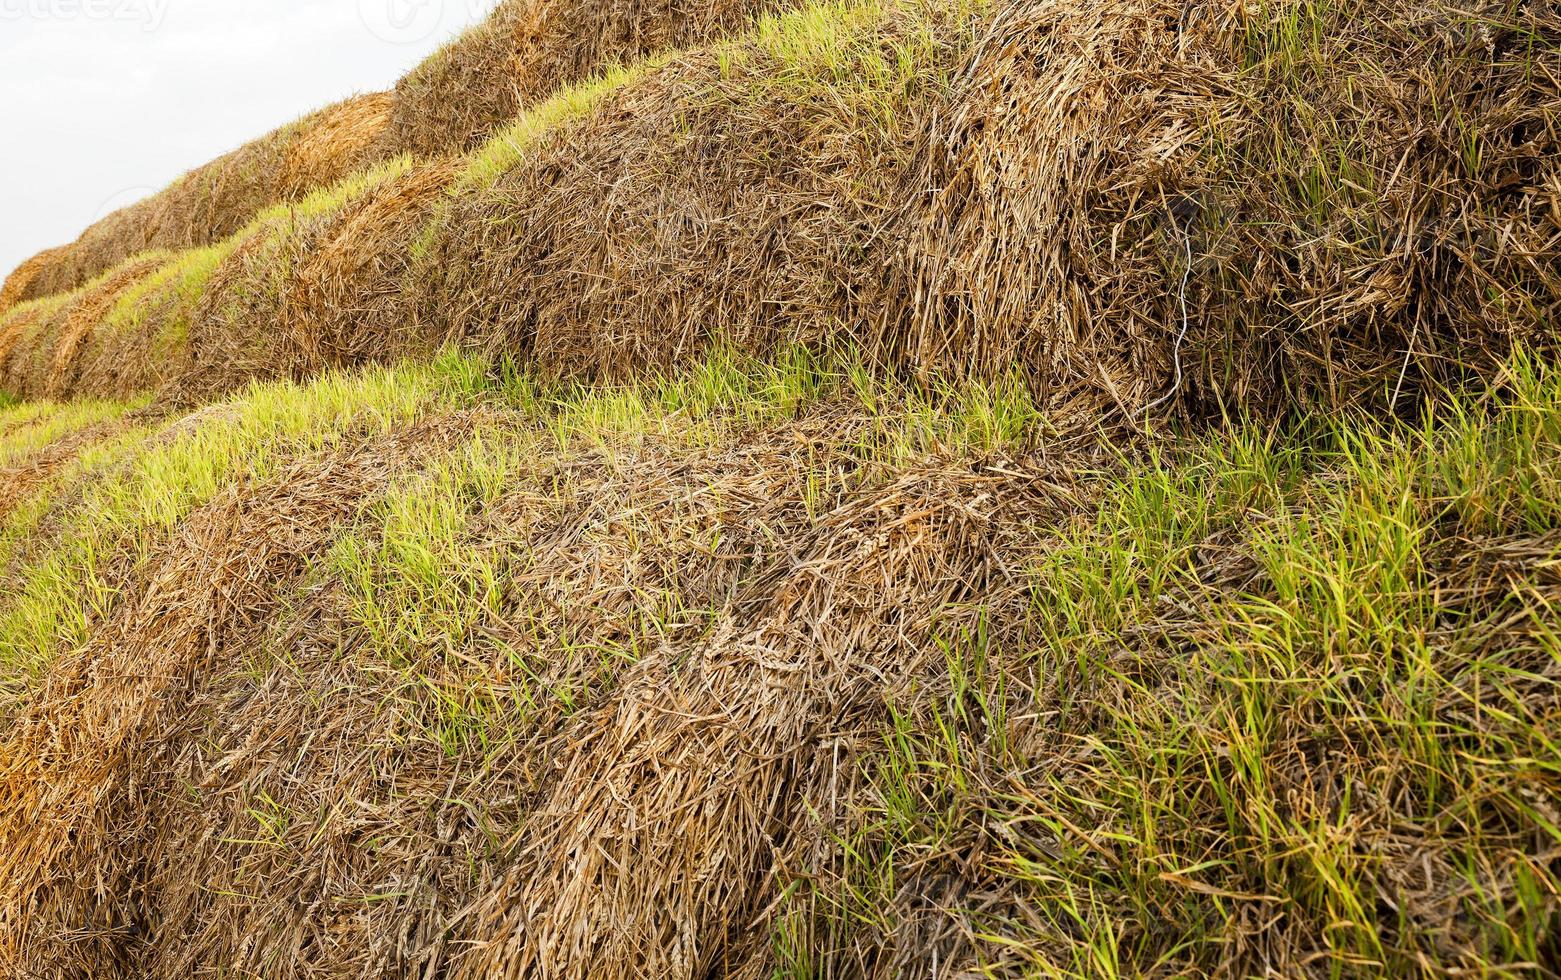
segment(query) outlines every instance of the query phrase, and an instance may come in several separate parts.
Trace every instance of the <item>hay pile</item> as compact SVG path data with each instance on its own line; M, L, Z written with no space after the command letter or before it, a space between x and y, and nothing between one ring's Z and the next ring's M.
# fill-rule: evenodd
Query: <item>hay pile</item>
M1555 495L1561 382L1515 379L1522 398L1423 443L1367 427L1336 442L1233 432L1152 465L1037 432L990 444L955 435L964 408L916 406L902 390L807 376L806 360L748 379L713 368L665 388L539 398L520 383L394 422L339 377L209 409L150 440L163 447L293 405L330 405L334 436L308 430L264 480L231 476L133 562L105 553L108 599L40 681L8 704L0 768L0 969L57 977L235 975L628 978L1046 975L1107 949L1127 975L1402 975L1419 966L1520 973L1555 949L1557 775L1541 751L1561 703L1550 640L1561 610L1552 539L1506 500L1561 515ZM1364 507L1388 506L1414 529L1411 542L1349 536ZM930 425L932 452L898 441ZM482 366L448 362L451 380L469 377Z
M432 353L412 341L403 290L414 246L458 171L449 164L414 165L403 156L308 197L295 208L273 208L228 242L191 312L187 368L176 384L184 400L206 398L257 378L306 377L334 367L393 360L408 353Z
M1549 3L1484 4L1472 9L1414 1L1261 7L1215 2L1025 3L995 20L932 136L931 202L905 259L915 300L900 327L917 362L986 368L1017 360L1041 387L1095 386L1133 407L1177 386L1184 402L1209 409L1388 400L1471 369L1488 373L1517 340L1548 346L1561 300L1561 231L1555 194L1561 158L1561 18ZM1172 339L1188 326L1184 347Z
M0 287L0 315L20 304L29 293L34 279L44 270L57 261L64 247L46 250L25 261L11 273Z
M982 598L1023 608L1028 592L1019 569L991 559L993 547L1054 514L1065 492L1040 490L1028 480L930 463L824 502L831 518L815 520L806 500L817 452L838 453L866 422L831 410L800 427L777 428L747 447L552 458L527 437L503 453L504 481L480 508L459 553L514 582L486 614L444 637L437 614L389 646L362 620L361 598L412 587L371 556L391 544L398 496L411 500L526 418L451 416L305 458L263 485L226 490L192 517L125 581L127 600L94 627L92 644L58 664L16 713L1 775L0 962L47 975L179 975L213 966L277 976L514 975L688 977L770 958L761 933L738 943L774 902L774 871L801 856L810 806L845 776L857 736L882 724L884 683L905 684L927 667L933 630L963 620L952 606ZM378 578L319 589L305 585L311 559L337 569L355 553L332 537L364 541ZM501 702L464 701L490 680L501 684ZM526 908L553 907L547 935ZM727 720L711 714L719 704L748 706ZM511 734L482 748L490 722Z
M430 58L398 83L393 119L386 136L391 153L410 152L425 159L475 149L527 107L560 88L577 83L615 64L632 62L659 51L703 45L741 31L759 15L798 6L796 0L657 0L645 3L622 0L574 0L565 3L542 0L504 0L488 19Z
M395 100L393 92L382 92L355 97L327 108L305 120L287 143L281 160L276 196L263 204L301 200L311 192L329 185L377 160L379 141L389 123Z
M73 395L123 399L161 390L189 371L189 336L192 321L214 270L232 246L226 245L181 253L167 264L124 291L117 302L107 310L92 331L80 355Z
M890 370L996 379L1018 372L1055 407L1131 415L1170 405L1199 414L1360 403L1405 408L1424 390L1491 370L1517 342L1546 347L1560 302L1558 19L1539 3L1489 9L1476 23L1442 4L1414 0L1320 11L1294 3L1263 13L1221 0L1178 7L1160 0L1007 3L978 9L936 0L826 6L764 19L748 35L604 76L539 103L464 161L404 175L373 200L349 193L332 226L292 219L231 253L202 296L191 343L196 389L425 350L454 338L583 378L621 377L698 357L713 340L755 350L850 340ZM535 46L537 90L585 72L632 39L694 37L759 8L662 11L603 31L607 10L569 4L503 8L465 44L495 57L497 31ZM279 180L305 184L346 163L309 164L338 141L358 160L385 119L383 96L316 117L320 134L344 127L354 139L298 140ZM229 219L197 208L158 221L186 229L228 227ZM266 195L218 209L236 220ZM479 66L456 46L439 64Z
M85 349L90 346L95 332L112 308L120 302L126 292L148 277L169 264L170 256L166 253L145 253L123 263L82 291L81 297L65 307L57 338L54 343L49 373L41 389L49 397L66 397L79 391ZM25 393L28 386L24 384L14 389Z
M67 466L113 427L81 429L0 475L0 851L0 972L7 975L538 978L1541 974L1561 959L1558 629L1561 625L1561 377L1510 349L1553 348L1561 269L1561 17L1535 0L1467 9L1425 0L1251 6L1226 0L1013 0L986 6L899 1L813 7L537 102L546 89L652 47L699 42L762 9L752 5L514 4L404 85L390 124L381 99L240 155L158 199L158 227L228 238L172 258L131 258L77 291L0 310L0 385L19 392L118 391L168 381L168 399L204 400L240 381L286 377L162 426L117 457ZM271 209L392 137L442 153L531 102L532 110L464 161L394 162ZM1258 409L1262 424L1153 443L1122 423L1163 405L1194 416ZM1414 426L1340 411L1335 428L1271 418L1302 406L1426 410ZM128 212L70 259L82 270L147 235ZM448 339L481 349L376 372L332 370L426 352ZM472 101L434 125L438 92L476 80ZM1471 372L1495 379L1468 397L1418 398ZM840 346L861 358L821 367L815 353Z
M353 98L323 109L192 171L160 193L107 216L89 229L73 244L49 251L32 260L34 271L14 291L22 298L38 298L72 290L130 257L148 249L176 250L213 244L241 230L262 209L277 202L293 200L351 174L377 158L380 131L387 125L392 94L377 93ZM21 269L12 277L20 284Z
M431 335L456 338L532 359L549 370L591 378L619 377L696 357L717 337L741 349L771 350L791 341L818 343L852 330L866 307L880 302L897 224L918 199L912 182L923 140L944 99L941 79L962 61L961 23L937 3L826 9L781 16L743 40L682 56L599 96L585 112L525 141L498 138L484 168L498 173L459 195L435 232L433 249L413 280L420 315Z
M24 356L30 346L27 342L37 329L37 324L51 312L60 302L31 301L14 307L0 318L0 372L9 372L11 360L20 353Z
M317 467L287 472L282 483L247 495L227 494L191 520L161 554L152 556L145 581L166 583L143 590L143 601L127 603L95 632L99 641L50 673L50 681L18 719L0 774L0 837L5 843L0 873L0 963L58 977L100 975L101 971L128 968L124 947L152 926L140 910L147 907L144 857L129 843L152 815L144 783L132 772L158 752L147 739L178 721L159 709L165 704L182 715L175 692L214 666L209 659L231 643L243 649L243 630L276 613L264 603L301 568L313 545L368 492L391 476L395 461L415 448L404 444L399 452L342 454ZM107 887L103 904L77 891L78 873L87 872ZM57 698L76 701L67 731L46 720L64 705ZM62 927L75 941L36 943L26 937L60 936ZM176 581L186 582L187 592L164 591ZM285 952L273 948L260 954L269 958ZM68 691L93 692L78 701Z
M289 377L306 378L330 368L351 366L428 351L414 332L405 290L418 241L435 212L448 200L446 192L460 171L454 164L438 163L408 169L328 217L297 262L283 302L278 323L279 364Z
M447 216L425 275L422 315L438 332L480 340L586 377L607 377L691 356L716 336L749 348L845 334L893 366L994 378L1019 367L1039 392L1134 413L1171 392L1196 411L1391 400L1496 364L1516 340L1546 345L1561 296L1561 236L1554 205L1561 67L1557 19L1541 4L1489 9L1476 24L1443 6L1413 0L1326 12L1286 8L1259 15L1238 4L1113 2L1000 5L977 35L933 4L830 11L826 33L814 14L782 19L747 41L685 56L608 96L589 115L519 149L491 185L463 197Z
M4 322L4 340L0 340L0 387L22 398L61 397L80 393L81 355L99 324L126 292L170 262L164 253L145 253L100 276L79 289L47 301L33 303L17 309Z

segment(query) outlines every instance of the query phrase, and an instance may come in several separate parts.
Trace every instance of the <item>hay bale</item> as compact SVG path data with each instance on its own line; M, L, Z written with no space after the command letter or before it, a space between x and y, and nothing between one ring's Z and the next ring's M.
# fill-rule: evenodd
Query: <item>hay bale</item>
M162 205L155 219L159 241L175 248L209 244L231 236L249 224L264 208L284 202L301 200L307 194L341 180L375 158L378 134L387 121L387 97L381 93L355 97L317 112L189 174L160 197Z
M279 378L283 370L277 359L276 325L301 236L307 233L308 220L286 211L263 219L235 239L236 243L215 267L191 310L186 354L187 368L176 381L184 401L200 400L231 387L231 383L251 378Z
M47 251L38 257L44 260L22 294L26 299L42 298L72 291L131 255L149 249L157 235L155 224L156 198L150 198L108 215L91 226L75 242Z
M26 375L27 365L41 344L48 322L63 304L65 298L51 298L46 300L30 301L13 308L0 319L0 390L12 398L23 396L18 389L21 379Z
M387 136L391 150L429 157L472 150L530 105L558 89L582 81L614 64L633 62L654 52L701 45L739 31L760 15L799 6L798 0L608 0L506 0L482 23L421 64L398 83L395 111Z
M280 192L276 200L300 200L311 191L328 186L375 159L381 135L388 125L396 96L391 91L358 96L322 110L300 127L285 149L279 174Z
M78 359L77 376L72 394L124 399L160 389L187 372L190 323L211 274L231 246L224 245L181 253L161 268L124 291L87 340Z
M168 262L167 254L153 253L129 260L77 290L36 304L35 315L19 317L20 325L8 332L12 355L0 359L0 386L15 396L27 398L62 397L76 393L76 376L83 347L108 311L128 289Z
M1043 391L1088 388L1134 412L1173 392L1194 411L1387 402L1470 369L1489 372L1516 340L1548 345L1561 300L1561 236L1545 191L1561 156L1561 20L1545 5L1482 5L1477 13L1421 0L1328 7L1288 4L1259 11L1228 2L1045 2L1018 4L997 20L961 77L965 84L931 136L937 151L925 186L935 194L904 257L910 301L899 324L917 361L986 373L1016 360Z
M495 140L500 162L482 161L495 175L464 188L434 234L429 255L414 278L419 315L432 333L532 358L549 369L585 377L611 377L658 368L698 354L716 337L754 351L862 333L895 243L892 229L916 198L907 182L918 172L919 140L941 102L941 75L959 65L959 30L937 4L835 10L823 15L783 15L743 41L680 57L599 97L593 106L538 136Z
M58 337L54 345L48 375L41 390L49 398L66 398L78 393L82 367L82 355L103 319L129 289L169 263L170 255L161 252L141 255L128 260L82 291L82 295L66 308Z
M436 163L407 170L326 218L302 249L283 300L278 324L279 362L291 377L307 377L329 368L350 366L429 350L416 335L404 288L413 261L414 247L434 212L447 200L446 192L460 171L453 163Z
M80 977L113 975L125 969L152 922L139 917L146 891L144 872L158 858L129 844L153 815L137 785L164 770L137 772L154 754L126 753L128 747L186 730L174 691L221 670L212 660L221 641L245 646L259 640L249 628L304 569L309 551L328 542L330 530L420 451L405 438L311 465L294 465L272 486L250 494L230 488L192 517L180 534L153 551L141 598L121 604L94 632L99 641L53 671L45 687L19 717L0 763L0 819L5 845L0 855L0 967L10 975ZM95 879L114 885L103 892L77 889L72 870L88 871ZM71 720L63 728L50 722L50 715ZM268 960L281 950L257 951Z
M376 217L390 216L392 225L402 209L415 216L408 199L393 191L374 209L375 194L408 172L411 160L401 157L312 194L295 205L271 207L225 244L224 252L202 288L191 315L188 339L188 366L177 382L183 399L208 398L250 380L283 378L308 361L299 344L308 345L315 326L308 318L320 314L352 319L350 304L360 297L342 295L343 306L337 314L289 301L304 265L345 224L349 234L364 233L376 226ZM370 207L370 220L355 225L348 215L357 215L366 202ZM391 243L388 237L382 241L364 240L360 246L366 250ZM365 333L361 342L372 345L378 338ZM401 189L422 187L415 179ZM402 260L389 255L383 260L392 264ZM416 218L401 214L403 224ZM410 241L398 244L409 250Z
M37 269L17 292L21 298L36 298L69 291L134 254L151 249L176 250L213 244L241 230L262 209L281 201L298 200L308 193L345 177L378 157L381 132L388 122L391 94L377 93L347 99L273 132L190 172L158 194L107 216L86 230L75 243L36 256Z
M46 250L26 260L11 273L0 287L0 315L23 302L32 287L33 282L43 270L59 260L64 247L58 247Z

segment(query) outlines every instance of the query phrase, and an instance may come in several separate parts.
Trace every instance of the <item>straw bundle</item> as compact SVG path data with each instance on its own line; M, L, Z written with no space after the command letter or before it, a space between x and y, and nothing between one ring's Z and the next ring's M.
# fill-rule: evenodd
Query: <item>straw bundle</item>
M17 397L34 398L66 396L78 392L79 361L83 348L104 316L125 292L169 261L165 254L153 253L132 259L73 292L39 303L32 316L25 310L17 311L17 323L7 332L12 344L9 357L0 357L0 387Z
M33 281L47 268L58 259L64 247L48 249L25 261L12 272L0 287L0 315L22 302L31 290Z
M169 256L165 253L152 253L136 257L123 263L84 291L82 296L65 309L58 338L55 342L49 374L42 387L43 393L50 397L61 398L76 393L80 388L83 354L97 328L108 312L129 289L168 264Z
M1478 14L1421 2L1253 9L1219 2L1188 5L1136 2L1026 3L997 20L977 52L953 105L931 134L937 151L927 185L935 194L906 262L917 299L903 325L917 360L979 369L1017 359L1039 387L1093 386L1134 407L1178 386L1183 400L1211 408L1384 400L1471 369L1489 371L1517 339L1546 345L1561 301L1561 237L1551 207L1561 113L1561 21L1545 4L1485 5Z
M387 137L392 152L408 152L427 158L474 149L528 106L558 89L579 82L613 65L632 62L654 52L701 45L736 32L762 14L798 6L795 0L682 0L573 0L561 3L544 0L505 0L488 19L422 64L398 83L395 112Z
M128 959L151 924L140 913L156 884L144 874L158 857L130 843L156 826L141 769L169 749L156 743L182 730L191 719L178 706L180 689L216 667L211 658L229 644L241 649L253 626L275 613L278 590L302 572L304 560L363 497L383 485L417 450L408 442L393 442L292 469L275 485L245 494L230 492L208 506L150 559L140 600L124 604L96 633L97 642L57 670L18 721L0 768L0 966L57 977L94 976L130 966ZM107 888L92 895L79 891L80 873L88 873ZM72 718L63 729L47 719L62 709Z
M280 311L278 327L279 362L292 377L307 377L329 368L389 359L426 349L416 341L404 291L411 266L414 244L438 207L447 200L446 191L459 172L452 164L434 164L409 169L331 215L317 230L295 264Z
M279 176L280 189L275 201L299 200L311 191L331 184L373 160L382 134L388 124L395 100L393 92L383 92L359 96L324 109L301 125L296 135L289 141L283 154Z
M898 220L916 198L907 180L914 174L919 132L929 126L940 100L937 78L960 61L955 28L939 26L931 9L849 12L822 37L808 38L817 22L804 16L783 17L770 32L726 47L689 54L601 96L595 107L514 151L512 163L491 183L460 195L434 236L434 249L414 280L421 315L433 332L528 356L550 369L588 377L620 376L697 356L714 337L761 351L791 341L817 342L861 329L866 307L880 297Z
M379 93L355 97L305 117L194 170L158 194L111 214L86 230L77 241L34 258L38 266L25 287L15 290L23 298L36 298L69 291L137 253L150 249L174 250L213 244L241 230L263 207L295 199L350 174L377 157L380 133L388 121L390 95Z

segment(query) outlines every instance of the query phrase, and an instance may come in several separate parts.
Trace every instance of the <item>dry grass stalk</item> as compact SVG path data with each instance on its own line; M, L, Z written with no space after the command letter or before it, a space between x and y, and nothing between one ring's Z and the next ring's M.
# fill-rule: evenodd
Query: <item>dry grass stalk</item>
M254 628L276 613L277 596L303 569L306 557L328 541L330 528L417 454L438 444L417 445L418 431L385 442L297 464L271 485L243 492L231 489L194 516L140 571L139 598L122 605L96 629L94 643L51 671L46 684L16 718L0 766L0 966L19 975L94 976L126 966L152 923L142 918L148 887L144 855L131 842L146 834L156 810L143 794L153 774L145 768L168 749L164 741L182 731L189 720L178 708L189 688L214 669L213 660L254 641Z
M411 271L413 248L436 209L447 200L447 189L460 170L452 163L414 167L331 215L309 240L295 261L277 322L278 363L291 377L310 377L328 368L387 360L424 349L415 336L405 289Z
M478 25L398 82L394 116L386 137L391 153L410 152L425 159L475 149L527 107L556 90L584 80L616 63L630 63L655 52L701 45L740 31L759 15L798 6L796 0L691 0L551 2L544 0L505 0L483 24Z

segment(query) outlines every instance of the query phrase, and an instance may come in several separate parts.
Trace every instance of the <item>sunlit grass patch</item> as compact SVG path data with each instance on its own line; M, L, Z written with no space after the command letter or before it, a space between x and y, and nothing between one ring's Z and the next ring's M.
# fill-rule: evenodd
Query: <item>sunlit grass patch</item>
M321 450L348 431L371 435L407 425L459 387L461 370L446 358L432 364L373 369L353 374L328 374L306 385L277 383L257 385L228 402L211 407L186 420L166 423L160 435L142 441L127 458L115 459L101 477L87 482L53 549L20 573L16 594L0 606L0 670L13 677L44 668L58 652L84 643L93 623L106 614L119 598L115 568L132 567L199 505L239 480L263 480L290 456Z
M1115 976L1212 971L1257 955L1284 972L1321 961L1337 974L1399 975L1425 966L1493 975L1520 975L1555 949L1561 821L1550 803L1561 790L1555 707L1561 694L1561 599L1554 587L1561 374L1520 355L1499 392L1434 408L1420 427L1363 416L1222 431L1178 441L1106 478L1098 510L1067 527L1034 570L1034 597L1023 637L958 636L945 645L949 676L924 694L894 704L870 771L871 793L853 828L835 840L839 858L822 889L801 882L774 940L791 976L815 976L903 927L906 879L973 849L985 856L972 884L988 905L948 910L977 933L993 971L1040 976Z
M8 408L0 407L0 468L19 461L65 436L89 426L116 419L145 404L145 400L128 402L95 400L88 400L61 404L49 402L31 402Z

